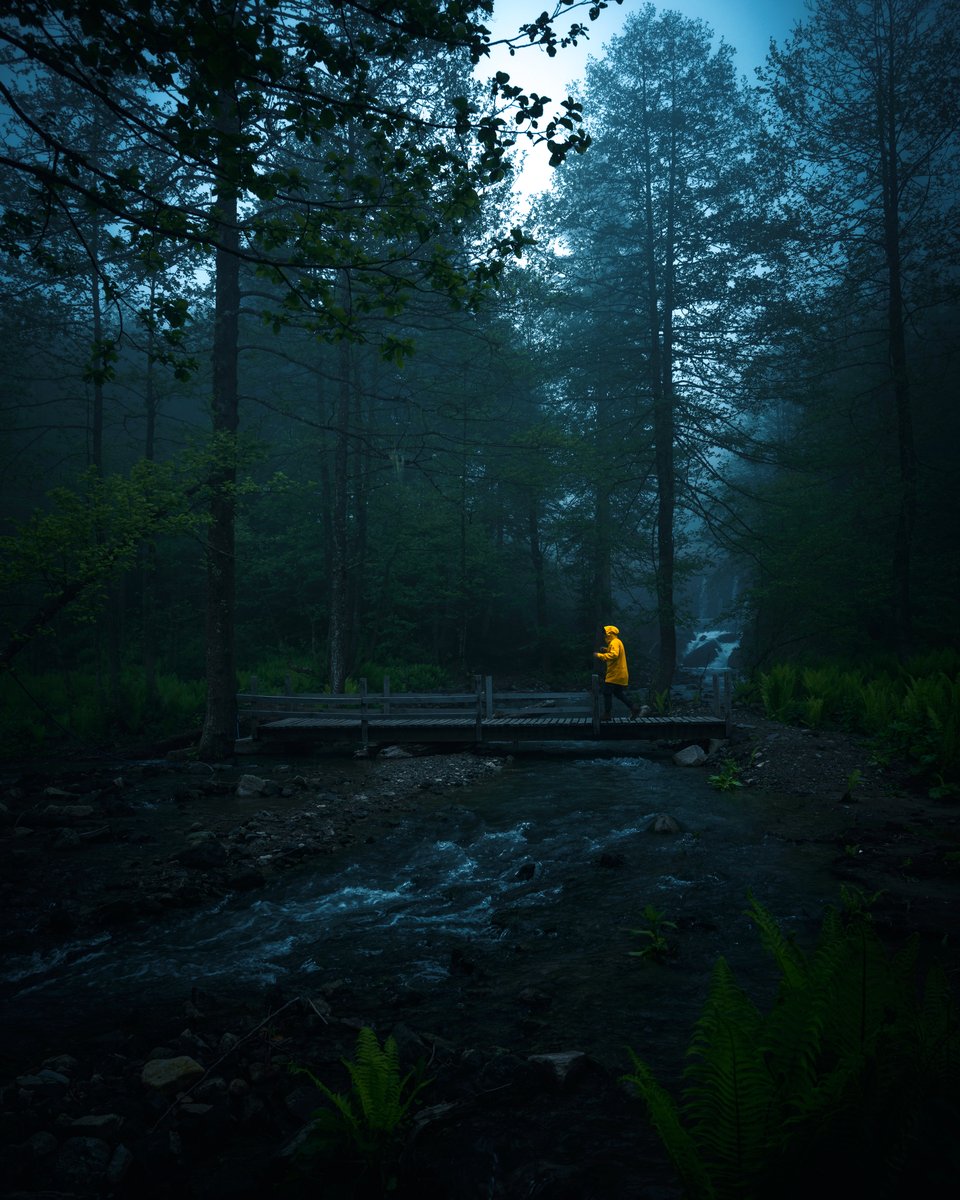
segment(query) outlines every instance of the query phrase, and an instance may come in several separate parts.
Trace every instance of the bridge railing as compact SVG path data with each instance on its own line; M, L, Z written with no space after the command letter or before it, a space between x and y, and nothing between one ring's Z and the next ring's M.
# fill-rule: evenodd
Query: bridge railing
M369 692L366 679L360 679L356 691L344 694L293 692L290 679L283 694L261 693L256 676L251 678L248 691L237 694L238 716L249 725L251 736L256 737L259 722L314 717L341 717L351 725L359 725L365 741L371 720L382 725L388 721L428 717L436 720L468 718L474 723L477 740L481 739L482 721L497 716L589 715L597 708L596 697L587 692L546 693L540 692L495 691L492 676L476 676L473 691L433 693L393 692L388 676L384 678L382 692Z
M477 740L481 740L482 721L507 717L589 717L595 733L600 728L601 678L594 674L589 690L558 692L495 690L493 676L475 676L473 691L446 693L398 693L392 692L389 677L384 677L382 692L369 692L366 679L360 679L356 691L346 694L314 693L294 693L290 679L284 694L266 694L259 691L257 677L251 677L249 691L237 694L238 716L249 723L252 736L256 737L258 724L264 720L339 716L352 725L359 724L365 743L371 720L381 724L388 721L427 716L438 719L473 719ZM713 676L710 706L714 715L729 720L732 706L732 685L729 673L718 673Z

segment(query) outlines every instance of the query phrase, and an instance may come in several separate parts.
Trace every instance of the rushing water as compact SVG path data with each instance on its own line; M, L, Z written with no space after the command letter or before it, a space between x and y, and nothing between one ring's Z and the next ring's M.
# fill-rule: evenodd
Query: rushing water
M509 960L514 989L539 988L566 996L571 1018L588 1004L599 1021L623 1002L622 991L636 988L638 961L627 954L642 944L630 930L645 926L644 907L651 904L677 925L689 979L695 980L719 951L734 959L746 944L756 957L756 940L743 913L748 890L789 920L811 918L829 885L820 862L797 862L797 851L768 836L764 797L716 792L704 771L681 770L667 760L644 758L554 758L521 758L458 796L425 797L419 810L375 842L290 873L254 895L236 895L211 906L66 946L47 958L27 955L7 963L0 978L4 1008L15 1026L34 1019L67 1023L67 1016L184 994L190 990L264 986L308 990L337 978L357 989L389 990L395 995L446 997L447 1006L463 1002L463 979ZM682 832L658 835L648 828L657 813L676 819Z

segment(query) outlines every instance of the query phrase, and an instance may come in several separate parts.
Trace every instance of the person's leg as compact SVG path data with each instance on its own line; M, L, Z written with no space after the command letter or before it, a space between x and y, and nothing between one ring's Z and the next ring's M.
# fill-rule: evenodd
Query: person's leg
M614 685L613 690L617 697L630 711L631 718L635 718L640 712L639 706L635 702L628 692L626 687L619 685Z
M612 707L613 691L614 685L605 682L603 685L603 710L602 719L609 720L612 716Z

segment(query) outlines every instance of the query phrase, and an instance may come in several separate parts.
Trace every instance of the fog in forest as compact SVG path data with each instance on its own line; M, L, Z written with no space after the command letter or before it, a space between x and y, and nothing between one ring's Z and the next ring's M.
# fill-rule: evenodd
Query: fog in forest
M202 728L202 754L229 754L236 731L236 693L255 675L262 685L338 693L364 679L422 691L461 687L479 673L547 688L587 686L600 626L615 622L629 648L632 685L659 694L673 685L689 644L708 630L736 643L740 676L789 660L857 663L955 648L958 588L958 16L956 0L834 0L771 10L770 29L750 28L750 61L692 5L525 3L413 5L287 0L277 3L17 4L0 19L2 331L2 566L4 750L41 750L52 738ZM551 186L513 190L519 153L547 161ZM527 64L555 60L573 95L524 82ZM564 74L565 42L578 21L589 31L588 56Z

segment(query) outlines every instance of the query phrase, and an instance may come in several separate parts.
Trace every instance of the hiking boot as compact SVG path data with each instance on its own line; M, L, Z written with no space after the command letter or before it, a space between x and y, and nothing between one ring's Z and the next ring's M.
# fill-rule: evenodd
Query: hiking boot
M631 721L635 719L640 715L641 711L640 707L635 705L631 707L630 713Z

